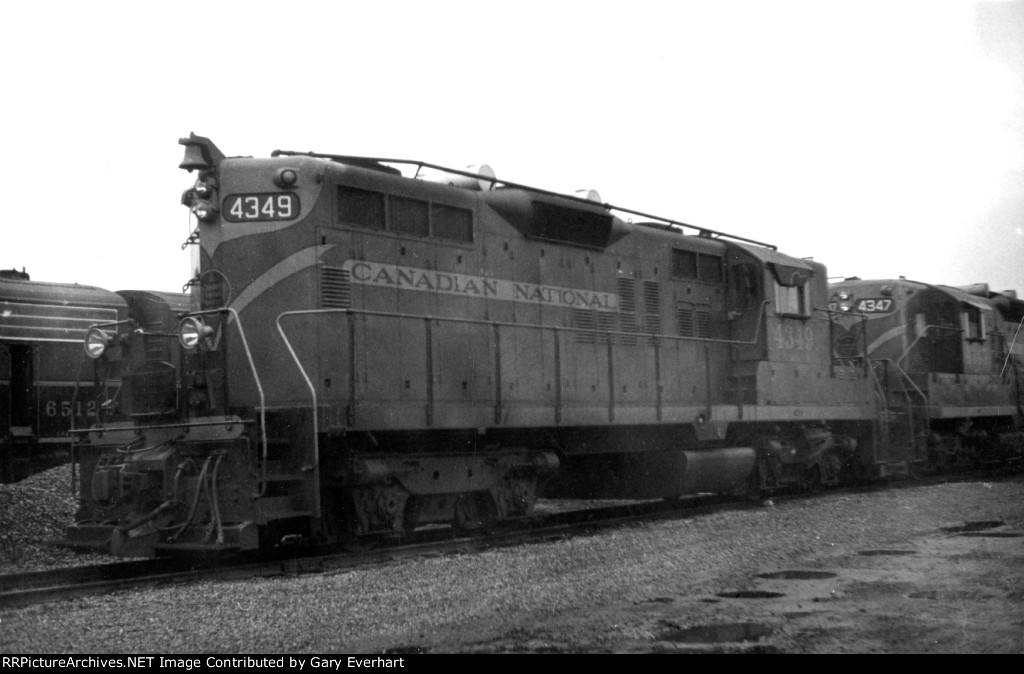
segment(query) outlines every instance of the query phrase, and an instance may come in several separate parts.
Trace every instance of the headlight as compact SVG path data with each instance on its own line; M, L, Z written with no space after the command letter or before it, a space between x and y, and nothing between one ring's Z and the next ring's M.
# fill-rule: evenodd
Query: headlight
M111 334L101 329L93 327L89 329L86 334L84 346L87 355L94 359L100 358L113 343L114 339Z
M847 302L841 302L839 305L839 310L843 312L849 312L851 308L849 303Z
M288 188L292 187L297 183L298 175L297 170L292 168L282 168L277 171L274 177L274 181L276 185L282 188Z
M180 343L185 349L192 350L205 345L206 340L213 335L214 331L211 327L206 325L201 318L195 317L186 317L179 325L178 335Z

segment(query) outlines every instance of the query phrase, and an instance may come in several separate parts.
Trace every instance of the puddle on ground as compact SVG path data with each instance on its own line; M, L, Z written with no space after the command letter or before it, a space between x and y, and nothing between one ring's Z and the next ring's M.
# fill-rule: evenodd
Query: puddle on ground
M772 630L768 626L758 623L728 623L724 624L707 625L669 630L660 636L664 640L678 643L695 644L707 644L749 642L753 642L771 634Z
M907 595L910 598L948 601L953 600L973 600L988 599L986 595L975 592L963 590L945 590L933 589L914 592Z
M776 598L785 596L784 593L760 590L745 590L741 591L733 591L717 593L716 597L739 599L765 599Z
M998 527L1006 523L998 520L985 520L983 521L966 521L963 525L951 527L942 527L940 530L947 533L961 533L981 531Z
M409 646L400 646L384 649L382 653L384 655L422 654L429 653L429 648L424 646L407 645Z
M887 549L871 549L869 550L864 550L858 551L857 555L868 556L886 556L909 555L916 554L917 551L913 550Z
M1024 536L1024 532L1018 531L973 531L959 534L963 537L981 537L1004 538L1011 538Z
M836 573L821 571L793 570L785 570L769 573L757 574L757 578L772 579L799 580L827 579L837 577Z

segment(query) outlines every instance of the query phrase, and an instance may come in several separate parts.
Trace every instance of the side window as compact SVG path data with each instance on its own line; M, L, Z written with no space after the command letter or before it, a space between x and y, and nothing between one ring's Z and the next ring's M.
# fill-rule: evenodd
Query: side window
M723 280L722 257L714 255L700 254L698 257L699 275L701 280L708 283L721 283Z
M776 313L779 314L801 316L809 316L809 313L806 300L805 286L788 286L776 283Z
M694 280L698 280L697 265L697 254L691 251L675 250L672 251L672 273L673 277Z
M781 315L787 315L803 317L809 317L811 313L808 298L808 282L811 274L808 270L776 264L769 264L774 276L775 292L775 313Z
M984 317L980 309L971 305L963 304L963 328L966 339L974 341L983 341L985 337L985 326Z
M428 216L428 206L427 202L414 199L390 196L390 216L391 230L400 233L426 237L429 233Z
M338 205L339 221L344 224L381 230L385 229L385 218L384 197L382 193L343 186L338 186Z
M473 242L473 229L472 214L470 210L438 204L432 204L431 211L432 233L437 237L467 242Z
M673 249L672 254L672 276L678 279L695 280L707 283L722 283L723 279L722 257L717 255L700 253L685 250Z
M394 195L347 186L339 186L337 190L338 198L338 220L339 224L421 237L431 236L443 239L471 243L473 239L473 212L469 209L434 203L428 201Z

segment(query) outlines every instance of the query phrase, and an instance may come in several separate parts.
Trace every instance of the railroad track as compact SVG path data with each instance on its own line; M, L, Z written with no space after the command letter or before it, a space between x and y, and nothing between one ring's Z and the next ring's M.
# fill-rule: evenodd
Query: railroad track
M444 526L420 531L397 540L382 540L367 549L338 551L284 550L270 558L160 558L14 574L0 575L0 609L13 608L63 599L96 595L125 590L204 580L244 580L253 578L344 571L411 558L476 552L492 548L567 537L599 529L664 519L692 517L727 508L759 507L757 502L702 495L671 501L618 502L614 505L546 512L533 518L492 528L458 531ZM783 493L771 497L777 501L845 493L862 493L893 488L893 484L872 483L861 486L827 490L819 494ZM945 475L912 480L896 485L917 486L966 479L985 479L985 476Z
M648 501L550 513L497 528L457 531L445 526L418 532L396 541L379 541L365 549L322 552L283 551L270 558L159 558L13 574L0 575L0 610L70 598L97 595L125 590L204 580L236 580L275 576L342 571L410 558L466 553L540 540L577 535L581 532L668 517L693 516L715 509L737 505L720 498L697 497L678 502Z

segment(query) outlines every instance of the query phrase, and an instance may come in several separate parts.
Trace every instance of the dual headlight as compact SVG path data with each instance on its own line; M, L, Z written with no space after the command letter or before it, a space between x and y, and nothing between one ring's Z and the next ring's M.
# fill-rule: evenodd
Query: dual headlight
M201 349L210 350L215 347L214 341L215 329L205 324L201 317L190 316L183 319L179 324L177 332L180 344L187 350ZM84 342L84 348L87 355L93 359L99 359L111 349L122 344L123 338L119 334L100 327L91 327L86 334Z
M120 336L116 333L112 333L97 327L92 327L87 331L84 346L86 354L93 359L97 359L104 355L108 350L120 344Z
M191 316L183 319L179 324L178 335L180 344L187 350L193 350L197 348L206 349L213 349L212 342L215 330L204 322L201 317Z

